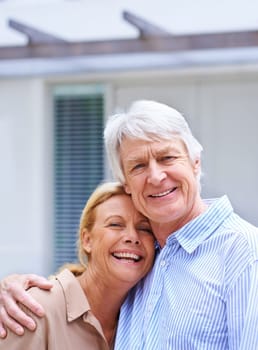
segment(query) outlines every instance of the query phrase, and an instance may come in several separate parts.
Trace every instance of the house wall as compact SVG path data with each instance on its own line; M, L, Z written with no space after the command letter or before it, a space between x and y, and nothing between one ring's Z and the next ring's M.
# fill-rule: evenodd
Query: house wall
M0 255L0 278L9 273L28 271L47 275L51 272L53 220L53 192L52 188L53 176L52 119L49 89L52 85L73 82L87 83L98 82L108 86L107 93L107 115L119 108L123 108L136 99L147 98L164 102L180 110L188 120L194 133L204 146L203 159L203 197L217 196L227 192L238 213L258 226L258 160L257 153L258 139L256 135L258 127L258 68L248 70L239 68L235 69L214 70L137 72L97 76L72 76L55 79L43 78L12 79L0 80L0 157L1 161L0 184L0 210L1 214L0 227L1 236Z
M44 151L44 144L43 140L45 131L44 118L45 104L44 85L42 80L34 79L14 80L0 80L0 157L1 161L0 184L0 211L1 215L0 226L1 239L0 250L0 278L8 273L29 271L43 273L48 269L49 259L51 255L49 247L49 225L46 216L46 169L48 165Z

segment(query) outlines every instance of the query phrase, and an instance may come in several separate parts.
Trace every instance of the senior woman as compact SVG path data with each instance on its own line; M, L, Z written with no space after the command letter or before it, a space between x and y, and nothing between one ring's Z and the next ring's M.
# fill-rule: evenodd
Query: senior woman
M6 338L0 341L0 349L9 349L16 350L20 349L47 350L59 349L66 350L75 349L104 350L113 348L120 306L123 302L128 292L149 270L153 264L154 254L154 240L149 221L135 209L130 196L126 194L122 186L117 183L106 183L99 186L90 197L82 213L80 223L78 245L80 265L76 265L63 269L54 279L51 291L45 291L33 286L29 291L42 305L46 311L46 316L42 318L37 317L27 309L27 313L36 320L37 328L35 332L26 331L22 338L9 331Z

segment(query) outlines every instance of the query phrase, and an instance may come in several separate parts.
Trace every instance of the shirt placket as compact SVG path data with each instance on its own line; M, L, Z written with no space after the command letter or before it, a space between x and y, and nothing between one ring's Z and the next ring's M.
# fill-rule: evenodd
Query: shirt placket
M155 270L155 272L152 283L152 287L151 292L148 299L146 307L146 319L147 325L150 320L153 313L154 309L156 306L162 293L163 286L164 282L164 273L166 269L167 265L166 264L166 260L162 259L160 259L159 263L158 261L158 266Z
M172 252L171 251L171 246L165 246L161 251L159 255L157 256L154 268L152 281L149 295L147 299L144 324L144 334L143 338L145 343L143 348L148 349L151 345L150 335L156 333L154 329L158 322L162 322L163 315L159 315L159 319L155 319L160 306L161 301L162 303L162 294L164 290L164 281L167 270L170 264L171 256Z

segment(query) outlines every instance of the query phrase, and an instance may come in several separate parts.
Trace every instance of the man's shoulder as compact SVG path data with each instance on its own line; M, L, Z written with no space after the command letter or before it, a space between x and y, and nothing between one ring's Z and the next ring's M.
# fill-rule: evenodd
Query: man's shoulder
M238 215L238 214L234 213L224 222L223 229L227 232L231 232L234 234L235 238L246 241L247 244L251 246L254 245L254 247L258 249L258 227L254 226L254 225Z

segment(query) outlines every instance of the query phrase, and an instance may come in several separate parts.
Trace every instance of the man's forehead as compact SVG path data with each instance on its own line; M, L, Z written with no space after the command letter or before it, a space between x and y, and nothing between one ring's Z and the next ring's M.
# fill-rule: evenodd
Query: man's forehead
M133 146L134 145L152 146L153 145L161 147L166 147L169 145L178 144L183 143L183 141L180 137L172 135L171 137L167 138L161 138L157 136L153 136L149 135L150 136L144 136L143 134L142 138L134 137L124 137L122 138L120 143L120 147L127 145Z
M125 140L125 142L121 144L121 150L123 155L126 155L126 158L132 160L144 157L145 156L150 152L158 155L173 151L178 151L182 149L183 143L181 140L177 139L157 141L131 140L133 139L129 140Z

